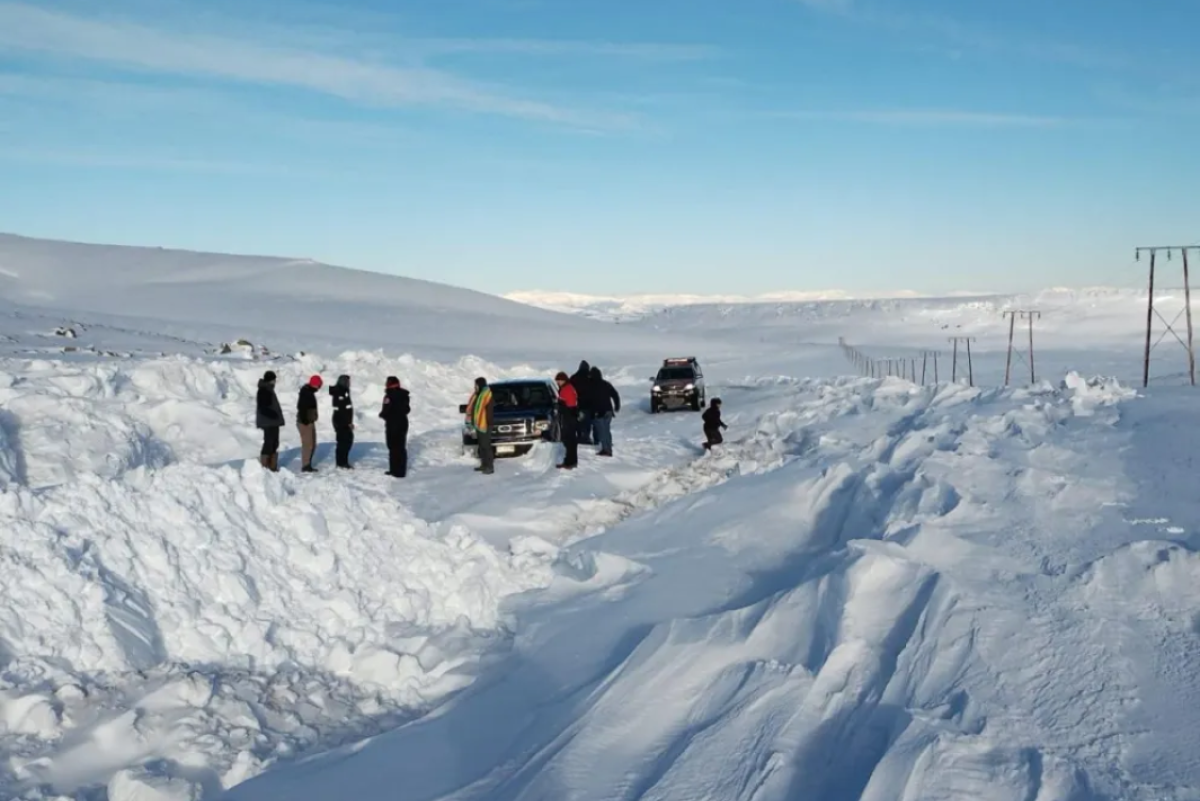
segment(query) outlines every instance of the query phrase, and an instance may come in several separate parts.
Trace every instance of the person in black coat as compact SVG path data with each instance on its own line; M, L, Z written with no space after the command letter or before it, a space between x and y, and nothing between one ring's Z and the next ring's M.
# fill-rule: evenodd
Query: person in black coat
M588 361L582 360L575 374L570 376L569 380L578 397L578 444L589 445L593 443L594 398L591 375L591 367Z
M350 376L340 374L335 385L329 388L333 408L332 421L336 438L336 466L345 469L353 469L348 459L354 442L354 415L352 398L350 392Z
M409 416L411 409L409 392L401 386L399 379L394 376L389 376L386 381L384 399L379 417L385 421L386 441L389 453L389 466L388 475L398 478L405 478L407 470L407 440L409 425Z
M710 450L715 445L720 444L724 441L720 431L729 427L721 420L721 407L722 403L720 398L713 398L710 402L710 407L702 414L703 428L706 437L706 441L703 446L705 450Z
M612 439L611 426L614 416L620 411L621 403L619 394L613 385L603 378L601 370L594 366L590 369L593 409L593 422L596 434L595 438L599 447L598 455L612 457Z
M260 454L260 465L274 472L278 472L278 453L280 442L280 429L286 422L275 390L276 374L272 371L266 371L258 383L256 406L256 427L263 430L263 444Z

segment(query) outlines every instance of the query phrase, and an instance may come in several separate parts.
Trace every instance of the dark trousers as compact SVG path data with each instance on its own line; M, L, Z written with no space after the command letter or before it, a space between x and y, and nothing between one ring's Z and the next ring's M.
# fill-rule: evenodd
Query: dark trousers
M720 444L723 442L723 437L719 428L712 428L714 429L705 428L704 430L707 440L704 444L704 449L711 449L712 446Z
M336 465L339 467L350 467L349 458L350 452L354 443L354 431L352 427L348 426L335 426L336 442Z
M270 456L278 453L280 442L280 429L277 425L263 429L263 443L261 451L261 456Z
M593 439L594 417L592 411L584 410L579 413L578 428L575 435L576 443L588 444L592 444Z
M494 470L494 451L490 431L482 431L478 433L478 454L481 464L481 471L485 473L492 473Z
M407 446L408 426L387 426L386 431L386 442L389 454L389 467L388 474L395 477L406 477L408 459Z
M566 467L575 467L578 463L578 449L579 439L577 426L573 424L567 424L562 426L561 438L565 451L564 459L562 464Z

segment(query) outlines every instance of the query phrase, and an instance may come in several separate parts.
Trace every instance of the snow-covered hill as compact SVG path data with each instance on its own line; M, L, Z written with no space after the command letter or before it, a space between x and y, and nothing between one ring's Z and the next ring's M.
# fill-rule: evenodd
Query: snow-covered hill
M444 799L733 799L1134 801L1200 797L1200 640L1195 636L1200 537L1191 463L1200 417L1193 388L1177 386L1183 353L1158 346L1154 385L1136 391L1145 308L1137 293L1056 290L1031 298L1045 308L1037 383L1003 388L993 363L1008 334L999 312L1030 297L676 305L615 324L566 316L452 289L317 267L294 274L287 261L132 251L67 251L6 249L0 366L0 798L45 801ZM599 363L623 395L611 460L583 447L578 471L555 470L560 448L546 444L482 477L460 445L460 404L477 376L551 375L583 358ZM275 369L286 411L309 374L353 376L357 440L352 473L332 469L329 396L321 392L317 475L298 474L296 429L283 429L282 473L258 468L253 394L263 369ZM959 330L979 334L978 385L911 381L854 377L836 338L874 354L920 352ZM649 375L660 357L686 352L702 359L711 396L723 397L727 444L705 454L696 413L648 414ZM378 411L385 376L397 375L412 392L410 477L390 480ZM121 294L88 272L111 256ZM239 303L256 327L237 326Z
M398 348L451 359L463 351L513 359L550 358L572 343L582 351L590 340L603 335L609 344L630 353L649 352L641 338L601 327L592 321L531 307L476 291L419 280L331 266L307 260L213 254L162 249L70 243L0 234L0 316L41 319L32 332L46 335L82 320L147 345L147 350L170 351L163 337L206 346L244 339L280 351L361 348Z
M731 294L727 295L665 294L641 294L618 296L589 295L576 293L524 290L505 293L504 298L545 309L578 314L582 316L613 321L631 319L676 306L701 305L792 303L855 299L856 294L842 290L793 291L769 293L753 296ZM918 293L907 291L896 291L870 295L871 298L920 297Z

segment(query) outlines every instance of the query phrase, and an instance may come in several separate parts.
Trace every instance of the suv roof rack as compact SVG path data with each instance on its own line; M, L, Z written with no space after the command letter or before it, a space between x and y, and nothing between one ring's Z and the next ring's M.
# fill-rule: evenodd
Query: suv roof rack
M695 364L697 360L695 356L683 357L665 358L663 361L664 366L667 365L690 364Z

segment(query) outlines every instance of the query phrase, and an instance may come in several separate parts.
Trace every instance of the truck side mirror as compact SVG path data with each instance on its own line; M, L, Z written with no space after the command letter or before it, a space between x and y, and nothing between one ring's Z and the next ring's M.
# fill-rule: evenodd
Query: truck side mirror
M458 410L460 414L466 414L467 410L467 405L465 404L461 404L458 406Z

